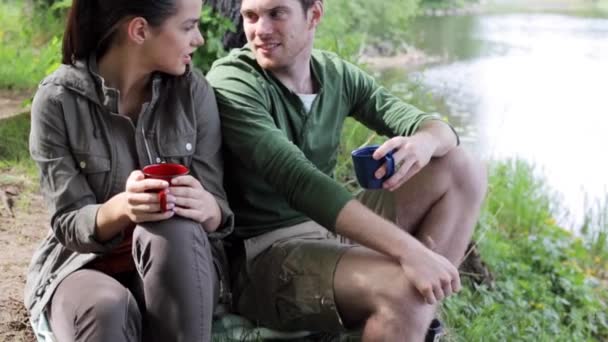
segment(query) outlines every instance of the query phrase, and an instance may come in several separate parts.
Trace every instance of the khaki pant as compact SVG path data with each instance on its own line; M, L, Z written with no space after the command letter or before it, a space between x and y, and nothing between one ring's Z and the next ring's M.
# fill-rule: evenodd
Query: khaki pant
M313 221L307 221L300 224L276 230L244 241L242 247L231 248L233 291L235 308L240 314L261 325L280 330L344 331L344 328L335 301L333 286L333 277L340 258L353 244L343 241ZM380 190L363 192L357 197L361 202L380 215L394 221L395 216L393 195L389 192Z

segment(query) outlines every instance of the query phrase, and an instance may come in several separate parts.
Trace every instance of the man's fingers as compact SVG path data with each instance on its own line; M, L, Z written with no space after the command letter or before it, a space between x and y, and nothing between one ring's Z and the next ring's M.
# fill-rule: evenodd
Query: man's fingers
M441 283L441 288L445 298L449 297L453 293L452 286L452 279L447 273L445 276L440 279Z
M420 291L421 295L425 298L425 300L428 304L433 305L437 303L437 301L435 297L434 291L432 286L426 286L421 289Z
M388 153L398 148L401 144L401 140L405 138L401 137L395 137L388 140L381 145L374 151L373 156L374 159L378 160L382 158Z
M460 291L461 289L461 284L460 275L458 274L457 276L452 278L451 285L451 286L453 293L456 293Z
M408 179L404 177L412 167L414 163L414 160L406 160L389 179L384 182L383 185L384 188L392 191L404 183Z
M437 302L438 301L442 301L445 297L444 291L443 290L441 286L434 286L433 289L434 296Z

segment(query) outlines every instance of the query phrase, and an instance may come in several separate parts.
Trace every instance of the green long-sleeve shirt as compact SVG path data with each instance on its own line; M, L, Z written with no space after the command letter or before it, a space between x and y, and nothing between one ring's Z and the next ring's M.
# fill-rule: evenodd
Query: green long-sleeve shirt
M362 70L330 53L316 50L312 54L311 68L314 80L318 87L318 95L312 105L310 112L306 111L298 95L289 90L277 79L261 68L248 48L242 48L215 62L207 78L215 89L220 113L225 149L225 185L231 207L236 215L235 233L238 238L248 238L282 227L293 225L311 219L331 230L335 228L337 215L352 196L343 186L333 179L342 127L346 117L351 116L380 134L388 136L411 135L424 120L438 118L437 114L427 114L395 97Z

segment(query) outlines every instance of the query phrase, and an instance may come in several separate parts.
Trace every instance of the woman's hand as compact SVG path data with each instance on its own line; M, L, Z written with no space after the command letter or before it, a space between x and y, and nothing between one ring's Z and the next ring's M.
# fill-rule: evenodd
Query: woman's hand
M221 212L218 204L214 196L205 189L198 180L190 175L175 177L171 182L170 192L167 196L167 202L175 203L173 210L176 214L193 220L202 224L206 232L213 232L218 228L221 222Z
M165 220L173 216L176 213L172 210L175 206L174 202L169 201L169 183L163 180L146 178L140 170L134 170L127 179L125 193L127 205L125 206L126 214L132 222L136 223ZM158 192L164 189L167 191L167 211L161 213Z

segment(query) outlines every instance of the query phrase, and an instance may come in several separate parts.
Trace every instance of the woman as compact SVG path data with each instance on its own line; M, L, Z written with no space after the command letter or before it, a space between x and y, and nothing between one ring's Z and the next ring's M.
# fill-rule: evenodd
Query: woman
M26 284L25 299L34 326L48 321L57 341L209 341L213 307L220 289L207 234L223 237L232 230L233 220L222 186L221 138L217 108L212 90L199 72L190 70L191 55L204 41L198 28L202 0L73 0L63 41L63 65L41 82L33 103L30 151L40 170L42 192L50 208L52 229L33 257ZM168 181L145 178L141 170L144 166L157 163L180 163L190 168L190 174ZM160 212L157 191L167 189L167 211Z

